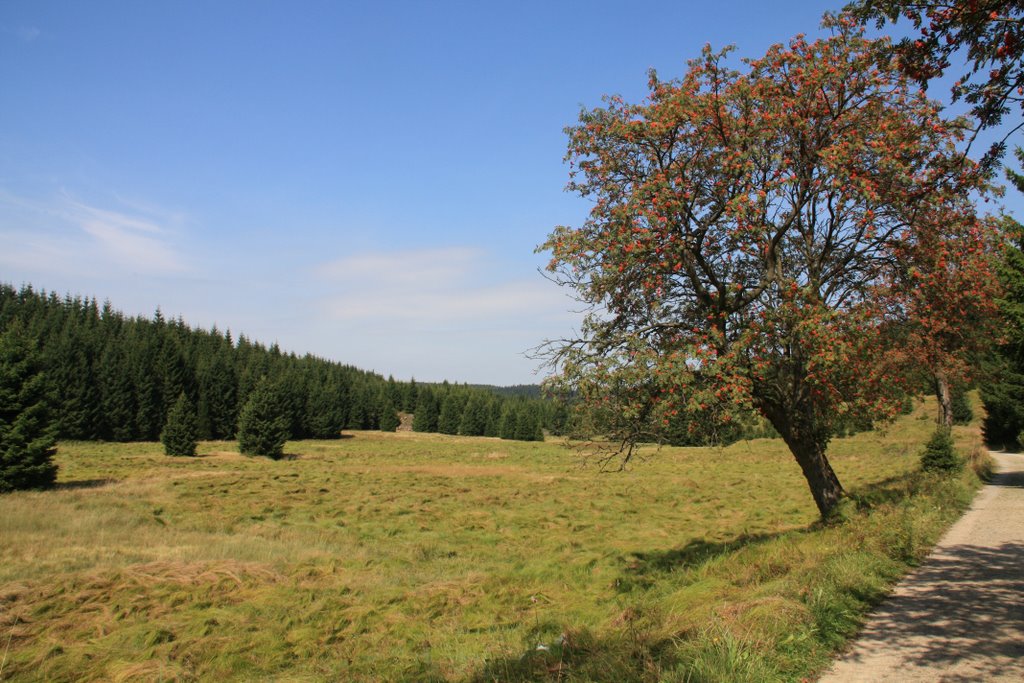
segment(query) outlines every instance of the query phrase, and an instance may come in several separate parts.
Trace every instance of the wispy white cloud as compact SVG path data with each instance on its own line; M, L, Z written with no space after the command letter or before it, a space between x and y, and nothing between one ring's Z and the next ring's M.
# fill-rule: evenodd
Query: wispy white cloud
M409 291L390 289L376 291L362 289L331 301L329 311L332 317L341 320L389 318L398 321L432 321L440 323L472 320L483 321L515 314L526 314L550 308L553 299L551 293L537 283L519 281L490 286L471 286L441 290Z
M473 269L483 256L482 250L466 247L450 247L388 252L369 252L350 256L320 265L316 269L317 275L325 280L343 283L356 283L373 281L386 287L404 287L408 285L417 285L421 287L447 287L464 279Z
M96 271L123 271L163 275L185 273L188 269L185 260L173 245L174 232L167 227L181 221L180 214L143 213L102 207L79 200L64 192L49 200L38 200L0 191L0 241L6 248L0 258L0 262L41 272Z
M332 318L340 320L392 320L397 326L406 323L422 324L427 321L442 323L474 321L483 324L511 317L565 312L566 299L554 286L539 276L532 278L503 279L494 272L491 261L482 249L468 247L453 247L391 252L372 252L354 255L319 266L314 271L321 282L332 290L326 300L326 308Z
M99 208L69 199L67 217L93 238L96 244L107 258L125 267L160 274L182 273L187 269L183 260L169 243L167 231L152 218Z

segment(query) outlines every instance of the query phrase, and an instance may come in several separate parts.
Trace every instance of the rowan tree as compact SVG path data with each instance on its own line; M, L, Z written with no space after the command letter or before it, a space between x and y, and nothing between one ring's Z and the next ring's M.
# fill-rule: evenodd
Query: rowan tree
M940 213L920 212L917 217L918 224L933 223L925 228L917 230L896 248L901 262L908 264L890 292L897 297L892 309L904 311L905 317L901 322L904 332L902 353L915 358L922 371L927 374L937 400L939 426L948 431L956 421L955 414L954 392L971 380L983 357L991 352L1000 332L999 312L996 303L1001 288L996 271L1001 231L998 220L993 219L977 220L971 206L964 204L959 209L945 204Z
M557 227L542 248L553 252L548 270L590 308L578 338L552 342L547 348L556 384L606 415L605 432L620 444L603 462L626 466L637 442L654 438L683 410L697 410L725 424L753 407L779 432L799 464L822 516L827 518L845 493L825 454L839 420L880 418L895 413L901 405L902 379L914 357L900 352L908 311L894 289L920 250L905 245L935 243L936 221L919 219L949 210L970 213L969 193L982 188L982 173L956 149L963 136L964 124L942 120L936 107L896 69L877 66L888 42L868 40L849 20L835 20L832 37L809 43L800 36L736 70L726 66L728 51L705 50L680 80L663 81L651 72L649 98L639 105L608 97L606 106L581 113L579 124L569 128L570 189L595 202L582 227Z
M993 162L1003 155L1006 139L1024 124L1024 0L857 0L846 5L848 15L866 23L872 22L880 29L887 23L896 23L902 18L910 22L917 34L902 39L893 46L899 67L911 78L926 88L930 81L941 77L957 62L963 61L965 69L951 88L952 101L962 100L970 105L979 128L992 128L1000 125L1006 115L1016 114L1017 119L986 156L987 161Z

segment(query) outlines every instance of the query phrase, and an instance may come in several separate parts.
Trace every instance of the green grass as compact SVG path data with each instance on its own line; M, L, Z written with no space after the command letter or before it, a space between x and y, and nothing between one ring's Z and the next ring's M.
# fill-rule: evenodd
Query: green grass
M846 523L823 528L798 468L779 440L757 440L722 449L664 449L626 474L603 474L580 466L576 455L558 444L359 431L340 441L289 442L282 461L240 457L233 442L201 443L198 458L169 458L158 444L62 443L58 490L0 496L0 680L459 680L600 680L633 681L798 680L819 670L898 576L918 559L966 504L977 482L970 471L953 481L919 475L917 455L932 429L930 404L885 430L834 441L829 455L857 505ZM976 428L957 428L961 448L977 444Z

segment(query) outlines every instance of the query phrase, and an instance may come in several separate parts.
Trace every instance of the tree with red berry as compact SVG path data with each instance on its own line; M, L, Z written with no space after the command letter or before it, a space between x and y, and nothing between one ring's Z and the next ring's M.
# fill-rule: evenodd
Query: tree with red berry
M1008 137L1024 125L1024 0L952 0L943 2L934 0L857 0L846 5L845 13L863 23L874 22L878 28L905 19L915 28L916 35L904 38L892 47L899 67L910 78L925 87L934 79L941 78L954 63L963 60L965 69L952 86L951 94L954 102L961 100L969 104L978 129L999 127L1008 114L1013 120L1001 138L987 153L984 161L991 166L1002 157Z
M726 423L742 410L755 409L775 427L797 460L823 519L832 515L845 492L825 453L838 421L849 418L876 419L896 413L910 374L921 360L907 342L916 307L905 284L930 244L959 249L973 225L971 193L985 190L983 173L957 149L966 129L962 121L948 121L900 71L878 66L888 43L870 40L849 20L834 20L832 37L812 42L799 37L736 70L727 65L728 51L705 50L680 80L664 81L651 72L649 97L640 105L609 97L604 107L583 112L569 133L570 189L595 202L588 218L580 227L557 227L540 249L551 251L550 273L590 308L578 338L549 342L544 349L554 372L551 382L600 415L603 434L616 444L603 461L625 466L640 441L656 439L673 417L689 410ZM946 213L965 216L952 230L932 218Z

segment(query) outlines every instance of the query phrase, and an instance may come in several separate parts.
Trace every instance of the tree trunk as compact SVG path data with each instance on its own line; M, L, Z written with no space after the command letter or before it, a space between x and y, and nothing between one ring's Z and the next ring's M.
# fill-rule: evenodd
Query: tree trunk
M828 519L845 494L844 490L826 456L826 448L831 436L830 431L816 422L813 416L813 406L803 406L807 410L801 410L790 405L774 405L762 401L760 407L763 414L780 434L798 463L807 482L822 519Z
M947 430L951 430L954 420L951 394L948 379L942 370L936 370L934 373L934 384L936 397L939 407L938 420L938 424Z
M783 436L784 440L800 466L810 489L822 519L827 519L845 494L844 490L829 462L825 454L825 447L811 439L793 439Z

